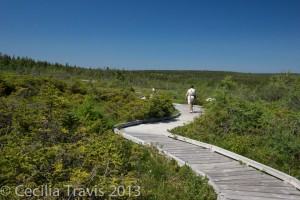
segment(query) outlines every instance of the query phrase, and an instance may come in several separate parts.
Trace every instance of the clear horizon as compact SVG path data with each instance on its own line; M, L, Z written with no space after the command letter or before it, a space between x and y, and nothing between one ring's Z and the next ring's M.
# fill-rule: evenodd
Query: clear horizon
M249 73L280 73L285 72L300 73L300 0L247 0L241 1L237 0L185 1L181 0L149 1L130 0L124 1L113 0L109 1L90 1L76 0L72 1L4 0L0 0L1 6L0 19L0 52L4 54L26 57L38 60L89 68L101 68L105 67L128 70L192 70L227 71Z

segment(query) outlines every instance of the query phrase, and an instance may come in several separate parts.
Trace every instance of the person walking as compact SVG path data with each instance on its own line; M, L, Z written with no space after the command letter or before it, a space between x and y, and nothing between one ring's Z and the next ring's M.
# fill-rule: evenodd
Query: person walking
M196 96L196 90L195 90L193 85L191 85L191 87L187 90L186 97L187 100L189 105L190 111L191 114L193 111L193 106L195 102Z

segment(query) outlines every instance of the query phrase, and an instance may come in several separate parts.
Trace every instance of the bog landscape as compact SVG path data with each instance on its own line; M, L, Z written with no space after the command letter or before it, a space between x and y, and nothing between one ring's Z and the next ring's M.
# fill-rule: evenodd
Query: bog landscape
M256 74L210 71L172 71L156 70L134 71L105 68L89 69L30 59L1 54L0 61L0 183L10 189L9 199L16 199L32 197L38 199L45 196L49 199L201 199L217 199L215 191L206 178L195 174L188 166L180 166L172 159L166 157L153 147L136 144L113 132L114 125L125 122L171 116L179 113L174 108L173 103L185 104L185 92L192 83L197 91L197 102L204 110L204 114L200 115L187 125L175 128L170 132L221 147L281 171L300 180L300 75L288 72L277 74ZM210 97L214 101L207 101ZM151 88L157 89L154 93Z

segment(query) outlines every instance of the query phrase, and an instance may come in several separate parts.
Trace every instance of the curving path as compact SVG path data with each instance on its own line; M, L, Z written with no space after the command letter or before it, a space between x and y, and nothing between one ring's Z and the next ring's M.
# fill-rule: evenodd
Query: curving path
M121 134L126 138L138 143L147 144L152 144L162 151L168 156L174 159L181 165L186 164L190 166L196 173L207 176L211 185L214 187L219 199L263 200L284 200L288 199L295 200L300 200L300 191L296 187L257 169L262 165L258 163L258 167L254 168L238 161L232 153L216 147L216 151L211 150L214 148L208 146L206 147L190 140L183 141L177 138L181 136L175 137L167 131L171 129L185 124L191 121L203 111L200 107L195 107L195 113L188 113L188 105L174 104L175 108L179 110L181 114L178 118L157 122L143 124L127 127L121 130L115 129L115 132ZM278 177L287 177L286 182L290 182L297 186L300 181L268 167L266 171L270 171ZM245 158L247 164L253 162L255 167L256 162Z

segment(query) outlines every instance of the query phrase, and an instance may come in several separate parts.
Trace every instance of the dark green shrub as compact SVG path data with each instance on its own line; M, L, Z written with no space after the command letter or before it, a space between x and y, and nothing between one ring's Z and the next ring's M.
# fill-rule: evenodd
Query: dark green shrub
M15 89L13 85L8 84L5 80L1 79L1 76L0 79L0 97L3 96L7 96L11 94Z
M261 95L260 93L262 99L266 101L275 101L279 100L284 97L287 92L286 88L280 85L275 83L276 84L271 84L264 87L260 90Z
M87 94L87 90L85 89L80 81L72 81L72 83L68 86L68 90L69 89L71 93L76 94L80 94L84 95Z
M259 88L258 93L263 100L271 102L280 100L288 96L294 89L296 79L290 74L286 74L284 75L278 75L272 76L267 84L260 87L260 90Z
M169 116L174 112L174 108L172 104L172 102L167 96L159 94L155 94L152 98L147 99L144 106L143 106L142 110L144 114L144 118L159 118Z

